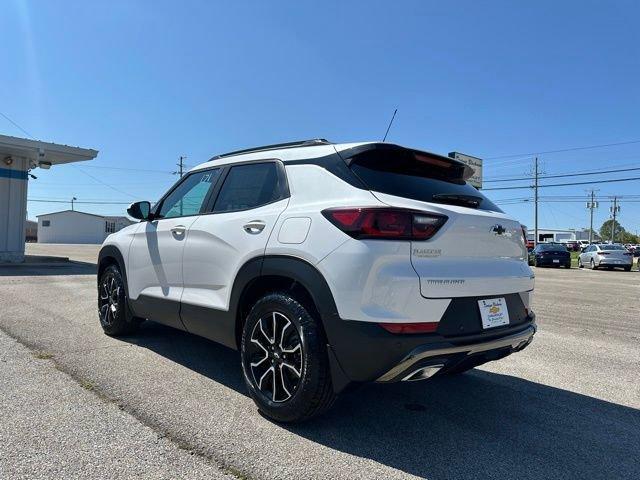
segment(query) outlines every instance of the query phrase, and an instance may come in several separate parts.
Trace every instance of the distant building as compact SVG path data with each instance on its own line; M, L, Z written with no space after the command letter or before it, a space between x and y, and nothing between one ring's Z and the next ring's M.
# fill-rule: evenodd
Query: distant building
M548 229L538 228L538 242L563 242L579 240L589 240L589 229L583 229L579 230L573 229ZM530 228L527 231L527 240L534 240L535 234L535 230ZM593 241L600 241L601 239L599 235L594 232L593 237Z
M120 216L104 216L71 210L66 210L37 216L38 220L38 229L37 233L38 243L72 243L101 244L108 235L134 223L126 217Z

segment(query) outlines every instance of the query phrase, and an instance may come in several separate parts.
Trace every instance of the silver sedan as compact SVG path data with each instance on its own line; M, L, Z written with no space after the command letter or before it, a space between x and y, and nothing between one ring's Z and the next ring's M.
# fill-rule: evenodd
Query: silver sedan
M593 269L597 269L601 267L606 267L610 269L615 268L623 268L627 271L630 271L633 265L633 254L621 245L615 244L591 244L578 256L578 268L587 267Z

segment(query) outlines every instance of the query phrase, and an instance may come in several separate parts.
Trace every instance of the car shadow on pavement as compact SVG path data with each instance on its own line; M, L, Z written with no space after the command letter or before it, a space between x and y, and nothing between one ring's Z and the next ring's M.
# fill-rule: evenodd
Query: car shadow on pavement
M5 264L0 265L0 277L5 276L61 276L84 275L95 275L97 272L97 267L94 263L75 261L62 262L45 265L39 265L21 264L17 265Z
M298 425L280 425L284 429L332 449L372 460L410 474L431 479L468 478L536 478L640 478L640 410L515 377L476 369L463 375L433 379L429 381L388 385L374 384L366 385L342 395L330 411L317 419ZM147 321L137 337L130 337L127 341L152 350L246 396L237 352L209 341Z

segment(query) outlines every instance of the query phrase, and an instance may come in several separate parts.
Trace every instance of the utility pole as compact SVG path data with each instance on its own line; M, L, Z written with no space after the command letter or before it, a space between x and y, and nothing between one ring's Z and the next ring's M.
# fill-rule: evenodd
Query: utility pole
M538 163L538 157L535 157L534 178L534 201L535 205L534 222L534 249L538 243L538 178L539 174Z
M587 202L587 207L590 211L590 219L589 240L589 244L593 244L593 213L594 209L598 208L598 204L595 200L595 190L591 189L591 198L590 202Z
M613 219L611 227L611 243L615 243L616 223L616 218L618 211L619 213L620 208L617 204L617 198L615 195L613 198L613 205L611 208Z
M178 172L174 172L178 174L179 174L180 178L182 178L184 173L184 165L183 160L187 158L186 156L180 156L179 159L179 163L176 164L179 168Z
M72 197L71 202L71 210L74 211L74 201L78 200L77 199L76 197Z

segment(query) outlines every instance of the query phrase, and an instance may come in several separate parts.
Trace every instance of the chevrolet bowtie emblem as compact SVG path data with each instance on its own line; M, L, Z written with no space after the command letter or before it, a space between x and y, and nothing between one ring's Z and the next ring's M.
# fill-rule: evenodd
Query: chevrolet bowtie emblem
M495 233L497 235L503 235L506 231L506 230L502 225L498 224L495 224L491 229L491 231Z

